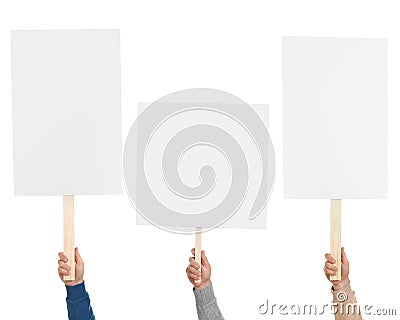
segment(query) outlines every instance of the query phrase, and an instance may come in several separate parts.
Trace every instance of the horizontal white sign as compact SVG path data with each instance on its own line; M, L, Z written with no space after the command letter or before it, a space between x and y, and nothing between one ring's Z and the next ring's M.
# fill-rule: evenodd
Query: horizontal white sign
M223 117L218 118L214 115L209 116L203 111L199 111L192 116L192 121L187 117L183 117L170 124L170 129L164 132L171 134L172 128L179 128L184 121L186 127L193 123L213 123L222 128L228 128L230 133L236 137L237 141L241 141L243 146L246 150L249 166L249 173L252 178L252 182L249 186L248 195L244 200L242 204L234 215L219 227L230 228L261 229L266 228L267 218L267 206L265 206L261 213L254 219L249 219L249 215L259 184L263 170L261 162L257 158L257 149L254 150L253 142L247 137L247 133L237 126L233 126L231 121ZM216 170L220 173L218 181L219 186L214 188L211 192L208 198L205 198L202 204L192 200L178 197L173 193L166 189L164 179L158 176L162 170L148 170L147 175L154 191L157 195L159 200L171 207L184 212L191 212L197 209L200 213L203 206L212 201L218 202L226 196L226 191L229 187L231 181L230 172L223 175L220 174L229 167L211 148L199 148L193 152L190 159L182 159L180 166L180 170L182 177L186 176L192 178L195 183L198 178L198 168L201 167L200 163L206 159L214 165ZM264 104L251 104L253 108L264 122L268 127L268 105ZM188 227L179 223L179 219L162 226L163 227L175 227L174 229L186 233L193 231L193 227ZM150 223L137 212L136 221L137 225L147 225ZM139 113L152 103L139 103L138 107ZM160 140L155 146L162 144Z

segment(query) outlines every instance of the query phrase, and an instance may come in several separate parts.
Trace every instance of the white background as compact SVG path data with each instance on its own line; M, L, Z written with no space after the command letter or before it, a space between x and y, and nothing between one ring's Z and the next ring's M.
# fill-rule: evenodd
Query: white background
M399 86L400 26L396 1L241 1L108 1L14 1L0 2L0 143L1 149L0 178L0 319L66 319L65 290L57 275L57 254L62 248L62 197L13 197L10 50L10 29L97 28L121 28L123 138L135 118L137 101L153 101L170 92L193 87L207 87L225 90L251 103L268 103L270 107L270 131L276 149L277 173L275 188L269 203L267 230L215 230L204 235L204 247L212 264L214 288L225 319L266 319L258 313L258 306L268 298L275 304L313 303L321 305L330 302L329 284L323 274L324 253L329 250L329 200L283 200L282 169L281 52L281 35L372 37L388 37L389 97L389 198L385 200L346 200L343 204L343 241L351 261L351 280L360 302L400 309L398 300L399 226L400 155L397 138L400 134ZM85 278L97 319L196 319L194 299L184 271L194 237L171 234L150 226L136 226L134 212L126 194L115 196L78 196L76 200L76 240L86 264ZM317 318L332 319L331 314Z

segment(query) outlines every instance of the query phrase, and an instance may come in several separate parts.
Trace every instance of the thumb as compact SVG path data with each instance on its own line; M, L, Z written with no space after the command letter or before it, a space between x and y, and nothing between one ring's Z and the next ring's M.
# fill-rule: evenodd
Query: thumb
M207 258L205 254L205 253L204 249L201 253L201 257L202 259L201 261L203 266L205 267L209 267L210 265Z
M82 265L83 263L83 261L80 255L78 248L76 246L75 251L75 260L77 264Z
M349 262L346 255L344 248L343 246L341 249L341 253L342 263L346 265L350 264L349 263Z

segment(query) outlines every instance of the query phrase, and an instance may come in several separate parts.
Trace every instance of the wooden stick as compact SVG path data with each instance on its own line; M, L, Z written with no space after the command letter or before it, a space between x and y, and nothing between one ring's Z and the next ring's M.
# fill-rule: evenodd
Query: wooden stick
M341 280L341 199L331 199L331 235L330 233L331 241L331 253L332 257L337 261L335 265L338 269L336 276L330 276L330 280Z
M74 239L74 195L63 195L63 205L64 227L64 252L68 259L68 264L71 268L71 274L68 276L64 276L64 280L68 280L72 281L75 280L75 255L74 250L75 252Z
M202 228L200 227L196 227L195 244L195 260L200 266L200 270L198 271L201 271L201 261L202 239ZM197 283L201 282L201 280L195 280L196 284Z

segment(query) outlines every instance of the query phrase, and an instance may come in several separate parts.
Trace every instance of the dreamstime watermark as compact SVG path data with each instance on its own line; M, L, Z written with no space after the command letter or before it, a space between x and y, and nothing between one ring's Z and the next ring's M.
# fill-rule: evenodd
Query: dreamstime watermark
M150 223L168 231L183 233L193 233L194 229L182 232L181 226L201 226L207 230L218 226L227 221L240 208L247 197L252 196L252 205L247 214L249 219L255 219L266 206L272 189L275 171L275 162L273 145L265 123L252 107L234 95L214 89L189 89L170 94L152 103L141 112L129 132L125 144L123 164L125 184L131 201L141 216ZM249 143L245 143L236 137L238 128L248 136ZM256 151L254 156L246 154L246 146L251 143ZM187 176L192 179L192 183L187 183L183 177L185 173L182 167L186 163ZM252 168L259 161L261 169L257 172L250 174ZM218 122L219 117L232 124L225 127ZM216 172L222 162L226 164L223 172ZM213 194L218 190L223 195L221 199L216 198ZM258 179L258 190L249 187ZM196 154L187 160L189 153ZM215 163L210 155L215 155ZM226 187L221 192L221 186Z
M344 292L337 292L337 302L331 302L323 305L311 304L290 304L274 303L267 299L265 303L261 304L258 308L259 315L274 316L295 316L299 317L304 316L320 316L328 314L337 315L335 314L346 315L380 316L396 316L400 314L400 311L395 308L384 308L371 304L361 305L355 302L349 302L347 294Z

